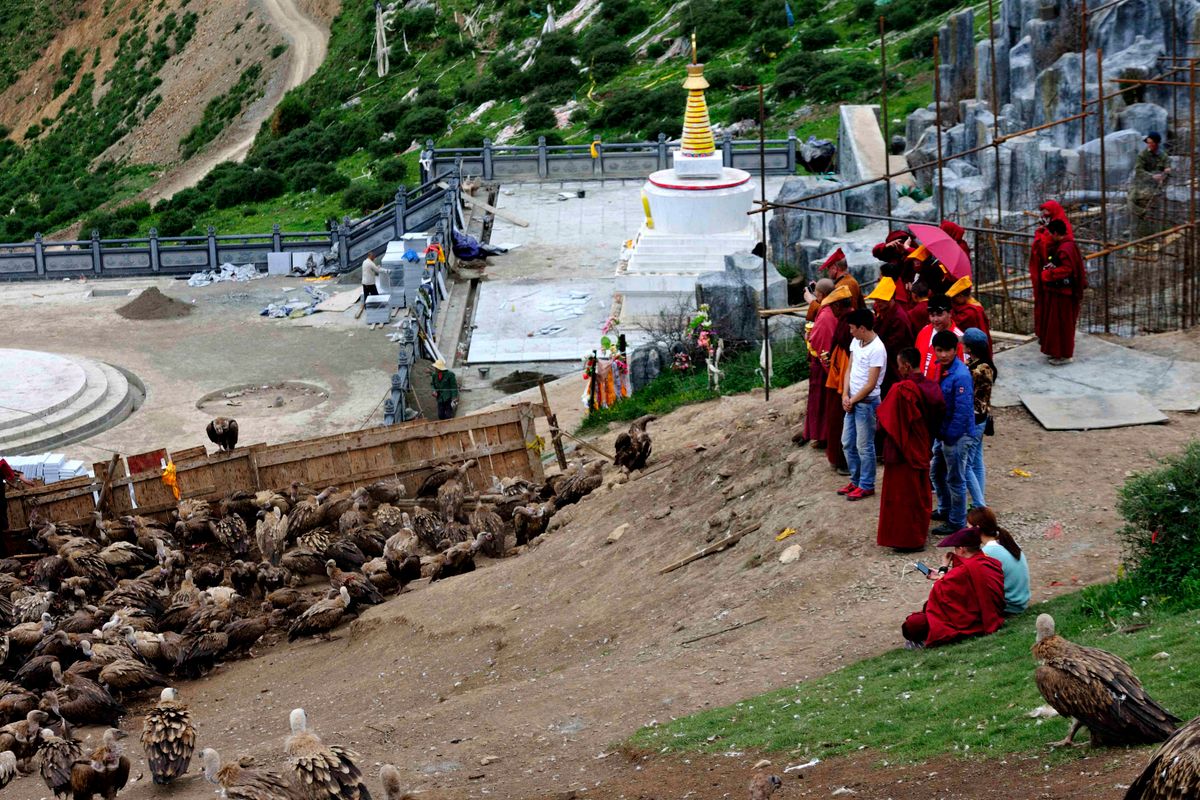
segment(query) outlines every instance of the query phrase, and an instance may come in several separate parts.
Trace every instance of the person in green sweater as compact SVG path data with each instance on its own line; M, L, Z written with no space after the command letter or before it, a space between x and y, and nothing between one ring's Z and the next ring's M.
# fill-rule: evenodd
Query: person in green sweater
M1003 570L1005 602L1004 614L1009 616L1025 612L1031 599L1029 568L1026 557L1009 532L999 526L994 512L986 506L976 506L967 513L968 523L980 529L983 553L1000 561Z
M433 393L437 401L438 415L439 421L453 418L459 391L456 376L453 372L447 369L444 359L439 359L434 362L431 378Z

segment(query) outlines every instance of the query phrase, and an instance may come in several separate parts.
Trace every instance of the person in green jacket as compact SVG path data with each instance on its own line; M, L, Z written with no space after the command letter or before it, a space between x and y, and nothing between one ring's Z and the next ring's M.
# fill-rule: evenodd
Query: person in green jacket
M431 377L433 393L437 401L438 413L438 420L444 420L453 418L455 411L455 406L459 391L455 374L447 369L444 359L437 359L433 365L434 370Z
M1150 131L1144 140L1147 146L1138 156L1131 179L1127 197L1131 220L1131 233L1134 238L1140 238L1153 234L1162 227L1157 218L1165 214L1165 198L1166 186L1171 171L1169 158L1161 149L1162 135L1156 131Z

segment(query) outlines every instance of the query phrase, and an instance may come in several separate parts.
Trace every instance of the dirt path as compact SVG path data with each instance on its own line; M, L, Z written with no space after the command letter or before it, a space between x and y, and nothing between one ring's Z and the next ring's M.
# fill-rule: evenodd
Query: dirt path
M268 118L286 92L307 80L324 61L327 51L329 31L303 12L295 0L259 0L272 25L281 31L289 42L287 71L281 80L277 77L271 81L265 94L241 118L237 125L227 130L217 141L217 145L170 171L147 193L151 203L156 202L198 182L217 165L226 161L242 161L249 151L263 121Z

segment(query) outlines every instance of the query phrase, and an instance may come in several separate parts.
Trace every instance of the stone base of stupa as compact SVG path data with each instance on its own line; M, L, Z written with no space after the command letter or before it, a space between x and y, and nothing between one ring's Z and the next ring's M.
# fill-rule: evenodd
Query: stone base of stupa
M673 314L682 307L691 310L695 308L695 287L702 274L725 272L725 255L752 250L761 239L752 224L747 223L742 230L712 234L680 234L663 232L643 226L627 261L618 268L614 290L623 297L622 323L647 324L657 321L663 313Z

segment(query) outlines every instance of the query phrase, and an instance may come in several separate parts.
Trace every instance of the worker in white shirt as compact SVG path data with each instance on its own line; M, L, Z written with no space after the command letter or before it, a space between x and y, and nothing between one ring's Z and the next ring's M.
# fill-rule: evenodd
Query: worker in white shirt
M362 265L361 276L363 295L363 303L365 303L367 297L378 295L377 282L379 272L379 268L374 259L374 253L372 250L367 256Z

